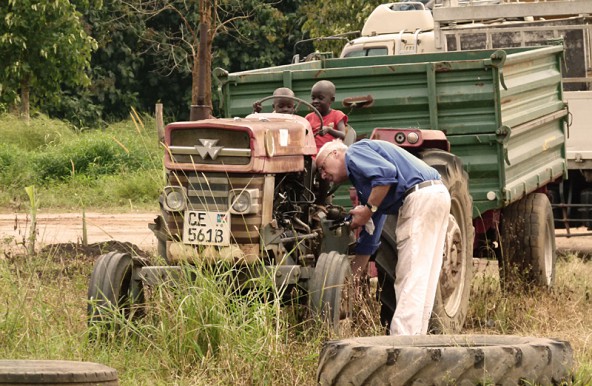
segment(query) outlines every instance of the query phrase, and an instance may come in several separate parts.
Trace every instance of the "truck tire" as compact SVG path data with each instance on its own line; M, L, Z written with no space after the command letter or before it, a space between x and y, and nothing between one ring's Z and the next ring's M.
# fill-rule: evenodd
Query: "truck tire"
M503 209L501 223L501 254L499 258L500 282L503 289L508 290L523 290L524 286L545 288L553 286L555 274L556 251L554 222L551 204L545 193L532 193Z
M434 335L430 336L386 336L364 337L325 342L320 355L317 376L318 383L323 386L336 385L464 385L488 384L503 385L538 384L544 385L559 384L570 381L573 362L573 353L569 342L542 338L511 336L474 335Z
M83 386L99 385L112 386L119 385L117 371L114 369L98 363L57 360L0 360L0 385L50 385L55 386L60 385Z
M353 292L351 264L349 258L345 255L333 251L328 253L322 253L319 257L313 274L310 280L308 289L309 305L314 315L320 317L327 322L334 328L338 327L341 320L351 317L353 305Z
M438 171L451 196L451 210L446 239L444 259L430 324L430 331L438 333L458 333L462 328L467 314L473 273L472 266L474 234L474 229L472 221L472 199L469 193L468 176L464 170L460 158L447 152L436 149L428 149L421 152L420 158ZM386 221L381 238L381 245L376 255L376 263L379 273L378 279L381 290L379 297L382 304L381 311L381 321L388 324L392 318L396 304L394 289L394 275L396 263L396 240L395 236L396 220L395 216L389 216Z
M128 319L142 315L141 305L144 301L143 281L134 279L134 270L139 268L144 264L141 260L132 258L129 253L110 252L99 257L96 262L90 280L88 294L88 304L87 309L89 320L89 325L111 318L114 312L122 313Z

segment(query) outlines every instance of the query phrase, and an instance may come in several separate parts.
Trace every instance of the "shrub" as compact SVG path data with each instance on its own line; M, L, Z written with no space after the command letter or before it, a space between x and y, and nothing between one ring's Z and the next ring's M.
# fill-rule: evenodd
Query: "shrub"
M12 145L26 151L30 151L42 149L49 145L56 145L76 136L69 125L60 121L50 119L43 115L39 115L29 121L29 123L10 114L4 114L0 116L0 132L2 132L2 143Z
M0 146L0 185L4 191L4 189L9 190L16 187L25 186L30 179L31 175L27 172L30 170L29 163L29 153L13 145L1 143Z

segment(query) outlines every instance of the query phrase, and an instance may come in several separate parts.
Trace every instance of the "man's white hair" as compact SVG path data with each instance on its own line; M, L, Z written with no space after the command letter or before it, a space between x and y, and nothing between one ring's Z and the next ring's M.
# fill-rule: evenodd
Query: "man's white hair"
M327 155L334 151L343 152L347 151L348 147L343 142L341 139L336 139L326 143L322 146L317 154L317 161L320 159L325 159Z

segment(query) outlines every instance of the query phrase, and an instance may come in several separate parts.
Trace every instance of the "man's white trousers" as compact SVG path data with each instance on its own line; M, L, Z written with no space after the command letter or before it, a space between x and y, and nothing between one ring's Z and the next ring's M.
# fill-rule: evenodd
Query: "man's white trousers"
M427 333L429 321L433 307L443 260L444 246L449 217L451 203L448 191L444 184L428 186L418 190L408 195L399 211L396 233L398 259L396 267L395 289L397 304L390 328L391 335L418 335Z

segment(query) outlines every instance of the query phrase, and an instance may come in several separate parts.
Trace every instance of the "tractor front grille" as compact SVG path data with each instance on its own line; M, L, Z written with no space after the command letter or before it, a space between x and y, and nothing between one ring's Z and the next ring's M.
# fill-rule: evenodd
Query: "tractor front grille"
M260 209L258 213L242 215L231 214L231 231L233 243L240 244L250 244L259 242L259 230L262 222L261 209L263 205L263 188L265 176L261 175L190 172L172 172L169 176L169 185L185 186L187 190L189 210L224 212L229 211L229 192L234 189L256 189L260 191L258 202ZM166 220L172 234L178 239L182 238L183 217L184 213L167 213Z
M199 165L245 165L249 164L251 157L250 137L248 131L230 130L219 128L187 128L172 130L170 135L170 143L168 148L172 162Z

